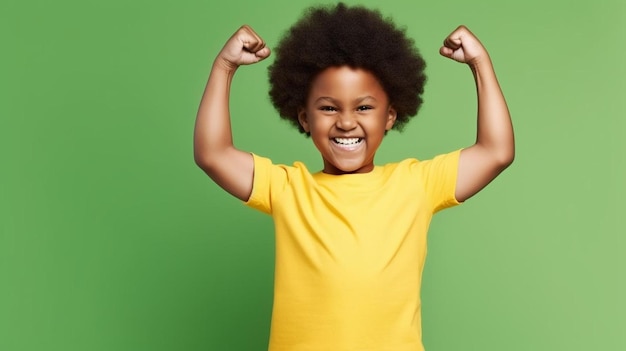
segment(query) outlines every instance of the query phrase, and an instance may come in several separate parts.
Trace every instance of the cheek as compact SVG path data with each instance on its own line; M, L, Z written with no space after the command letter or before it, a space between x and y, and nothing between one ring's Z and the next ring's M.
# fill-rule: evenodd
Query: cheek
M317 114L316 115L314 111L313 114L309 114L309 119L308 121L311 132L315 131L321 133L327 133L334 124L334 119L333 117Z
M376 133L380 132L384 132L390 124L389 123L387 116L378 116L375 118L370 119L372 120L368 120L367 127L369 131Z
M309 124L308 122L310 136L311 136L314 142L317 143L317 140L326 139L328 135L328 130L324 126L318 119L312 118L314 119L309 119Z

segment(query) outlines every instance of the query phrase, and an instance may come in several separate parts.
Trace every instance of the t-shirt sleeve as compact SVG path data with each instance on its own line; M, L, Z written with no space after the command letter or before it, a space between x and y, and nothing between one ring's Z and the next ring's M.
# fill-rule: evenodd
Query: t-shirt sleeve
M272 214L272 201L283 188L287 181L287 167L274 165L270 159L252 154L254 162L254 170L252 191L248 200L244 204L265 213Z
M461 149L449 153L439 155L430 160L419 162L414 166L418 168L424 186L424 190L428 199L432 206L434 213L446 208L460 204L455 196L456 185L458 173L458 168Z

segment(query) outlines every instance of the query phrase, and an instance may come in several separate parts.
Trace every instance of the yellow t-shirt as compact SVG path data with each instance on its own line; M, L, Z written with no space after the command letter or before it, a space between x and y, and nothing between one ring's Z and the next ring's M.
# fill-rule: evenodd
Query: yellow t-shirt
M376 167L371 172L362 174L332 175L319 172L311 174L301 162L291 166L273 165L269 159L254 155L254 179L252 193L247 205L272 215L275 224L276 246L275 286L269 351L422 351L420 286L426 253L427 232L433 213L458 203L454 196L460 150L426 161L412 159Z

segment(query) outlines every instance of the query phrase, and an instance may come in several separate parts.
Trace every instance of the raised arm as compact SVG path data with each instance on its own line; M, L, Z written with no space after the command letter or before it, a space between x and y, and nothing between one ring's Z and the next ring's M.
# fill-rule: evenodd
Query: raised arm
M227 42L215 60L198 110L194 133L194 158L197 165L222 188L234 196L242 200L248 200L251 193L254 168L252 157L250 153L236 149L233 144L230 120L229 102L230 88L234 74L239 66L258 62L269 56L270 51L261 38L248 26L242 26Z
M468 64L474 76L477 90L478 102L477 135L475 144L462 150L459 165L455 196L458 201L464 201L481 190L513 162L515 151L513 129L508 109L489 56L487 51L473 33L464 26L460 26L446 38L439 54L459 62Z

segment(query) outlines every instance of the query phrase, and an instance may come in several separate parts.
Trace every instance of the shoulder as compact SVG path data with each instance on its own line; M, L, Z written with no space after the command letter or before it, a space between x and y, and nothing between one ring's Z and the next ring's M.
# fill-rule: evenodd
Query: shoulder
M254 184L260 184L265 183L277 185L290 183L299 179L309 179L312 177L310 172L304 163L297 161L290 165L275 163L269 158L257 155L252 153L254 161Z
M294 161L292 165L283 164L279 163L274 163L272 159L252 153L255 169L264 170L271 170L282 171L286 173L300 172L303 173L310 173L305 164L299 161Z
M407 158L394 163L389 163L382 166L383 173L387 179L392 178L401 178L410 182L425 183L451 177L456 178L458 171L458 167L460 155L460 150L456 150L451 152L437 155L431 158L422 160L417 158Z
M452 166L456 167L458 164L461 152L461 149L450 152L441 154L427 159L407 158L396 163L392 163L385 165L385 167L403 169L409 169L415 172L426 171L433 167Z
M305 165L301 162L294 162L292 166L281 164L274 164L270 158L252 154L254 161L254 170L252 190L251 195L246 203L247 205L267 213L272 213L276 204L280 203L288 196L286 195L303 191L312 183L312 176Z

